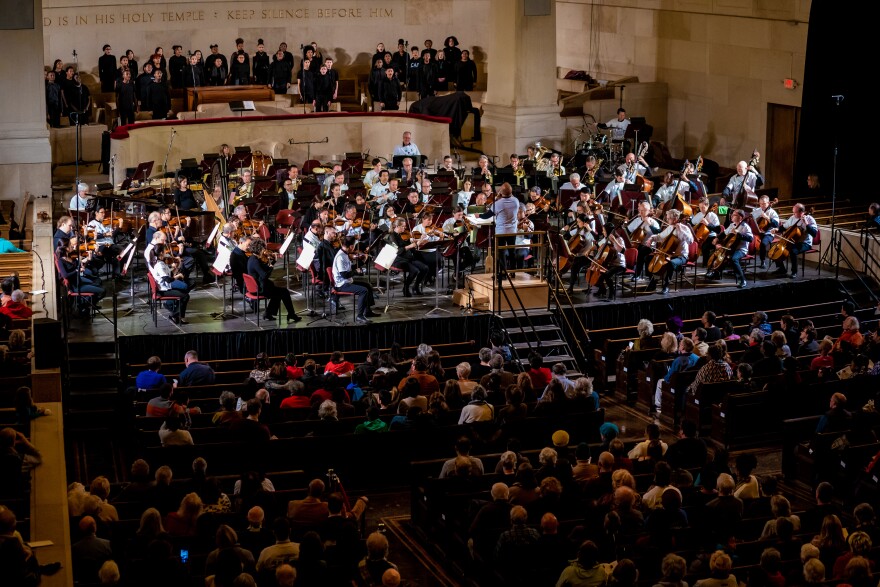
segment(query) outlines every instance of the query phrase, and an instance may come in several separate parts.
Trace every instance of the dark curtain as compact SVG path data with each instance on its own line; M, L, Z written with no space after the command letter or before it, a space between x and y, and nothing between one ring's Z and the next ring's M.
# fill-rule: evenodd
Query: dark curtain
M421 343L436 344L475 340L480 346L488 341L491 315L486 314L467 316L456 316L445 318L427 318L374 324L366 327L336 326L309 328L269 329L262 331L234 331L186 334L171 336L128 336L119 338L120 364L145 362L149 356L157 355L168 361L180 361L188 350L197 350L201 358L212 360L254 356L259 352L266 352L271 356L292 352L300 354L390 347L395 341L404 346L415 346Z
M866 145L871 139L870 133L872 109L867 103L867 95L873 84L864 77L872 71L866 64L870 63L866 40L870 37L869 27L873 28L874 19L859 17L853 10L854 6L826 0L813 0L811 7L805 61L800 128L794 182L795 194L804 193L807 174L818 173L821 184L821 193L831 199L835 143L839 146L837 172L837 197L861 199L876 198L871 191L856 192L856 182L865 182L864 173L853 173L853 169L862 169L861 164L873 157ZM834 95L844 95L843 100L838 107Z

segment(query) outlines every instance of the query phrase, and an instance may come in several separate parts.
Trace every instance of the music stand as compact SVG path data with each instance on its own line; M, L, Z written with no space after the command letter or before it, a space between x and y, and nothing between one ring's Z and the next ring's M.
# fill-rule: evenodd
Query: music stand
M413 167L416 168L420 167L425 164L427 160L427 156L423 155L416 156L402 155L395 155L392 159L392 167L397 168L401 168L403 160L410 157L413 161Z
M436 261L434 269L434 274L435 278L441 263L441 259L445 259L442 254L442 250L452 243L452 239L444 238L438 241L434 241L427 243L429 246L436 247ZM434 284L435 296L435 306L425 314L429 316L436 312L444 312L451 315L451 311L448 310L439 306L439 284L435 282Z
M135 170L130 179L133 181L145 181L149 178L154 166L154 161L145 162L139 163Z

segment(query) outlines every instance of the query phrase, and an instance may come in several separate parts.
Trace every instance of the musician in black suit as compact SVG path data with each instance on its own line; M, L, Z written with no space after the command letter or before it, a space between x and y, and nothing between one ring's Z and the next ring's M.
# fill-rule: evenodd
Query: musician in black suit
M251 242L251 236L246 234L239 238L237 245L231 252L229 263L230 269L235 287L240 291L244 292L244 287L242 274L247 272L248 258L248 252Z
M296 201L296 191L293 186L294 185L293 180L289 178L285 178L282 187L278 192L278 197L279 205L278 210L288 210L286 209L294 210L298 208Z
M268 320L274 320L282 302L287 312L287 323L298 322L302 319L296 313L293 307L290 292L286 286L277 286L271 278L271 275L275 261L275 255L266 249L261 239L255 239L251 245L252 253L247 263L247 273L257 281L259 289L259 295L270 298L263 319Z
M174 193L174 205L179 210L188 210L199 209L200 207L188 185L188 179L185 177L180 177L178 181L178 187Z

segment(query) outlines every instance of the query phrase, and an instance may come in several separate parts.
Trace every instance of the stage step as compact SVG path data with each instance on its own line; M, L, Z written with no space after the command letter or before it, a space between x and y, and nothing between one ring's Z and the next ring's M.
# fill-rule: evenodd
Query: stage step
M575 362L575 357L568 355L548 355L543 357L545 364L550 364L570 362ZM520 359L520 363L526 367L529 363L528 358Z
M518 350L529 350L530 346L539 349L550 347L556 347L567 346L567 341L556 339L554 340L543 340L528 342L514 343L513 347Z
M512 335L517 334L523 335L526 334L531 334L533 331L538 332L551 332L562 331L557 325L542 325L540 326L535 326L533 330L531 327L510 327L506 328L507 332Z
M71 356L68 363L71 374L90 374L104 372L111 372L115 373L116 359L115 353L98 353L89 355Z

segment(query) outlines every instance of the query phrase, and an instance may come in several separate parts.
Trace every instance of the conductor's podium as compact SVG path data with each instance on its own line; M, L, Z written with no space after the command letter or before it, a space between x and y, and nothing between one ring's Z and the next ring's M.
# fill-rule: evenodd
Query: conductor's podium
M506 311L512 309L516 311L535 309L546 309L548 305L549 287L547 281L538 278L531 274L522 272L514 274L513 287L507 279L495 281L492 273L480 274L472 274L467 277L466 289L472 292L473 300L472 304L480 309L486 308L490 311ZM469 299L460 300L460 305L465 306Z

